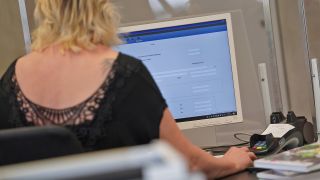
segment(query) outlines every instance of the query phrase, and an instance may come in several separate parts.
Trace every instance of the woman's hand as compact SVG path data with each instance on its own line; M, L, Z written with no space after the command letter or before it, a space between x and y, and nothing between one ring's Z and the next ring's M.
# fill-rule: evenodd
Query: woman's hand
M251 153L247 147L236 148L238 147L231 147L225 154L223 157L223 159L229 162L234 164L234 172L242 171L243 170L249 166L250 166L253 164L253 160L254 160L257 158L255 154L252 151Z

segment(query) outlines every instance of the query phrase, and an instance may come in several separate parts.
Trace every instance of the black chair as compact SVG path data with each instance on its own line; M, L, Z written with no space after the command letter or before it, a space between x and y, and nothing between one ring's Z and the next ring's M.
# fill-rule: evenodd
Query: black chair
M29 127L17 128L5 130L0 130L0 165L6 165L10 164L23 162L43 159L67 155L80 153L84 152L80 142L78 140L73 133L72 133L67 129L63 127L53 126L49 126L45 127Z

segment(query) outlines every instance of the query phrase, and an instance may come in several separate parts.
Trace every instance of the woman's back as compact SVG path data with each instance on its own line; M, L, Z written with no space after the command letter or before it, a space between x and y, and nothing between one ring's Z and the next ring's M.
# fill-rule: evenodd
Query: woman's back
M17 61L19 65L14 62L8 69L2 78L0 84L0 117L4 118L0 122L0 129L29 126L58 125L65 126L71 130L78 138L87 151L142 144L148 143L153 139L159 138L159 131L160 123L164 110L167 106L159 90L145 66L138 60L134 58L120 53L118 54L111 51L111 57L117 58L108 62L113 63L106 65L104 61L97 58L95 62L87 64L85 60L71 59L58 63L52 59L48 58L44 60L44 56L37 54L31 54ZM60 72L53 68L60 68L60 65L65 65ZM66 78L63 76L71 76Z
M62 54L58 47L51 47L42 52L35 52L23 57L18 60L15 69L15 75L20 88L25 97L36 104L53 109L65 109L79 104L87 99L95 93L104 82L106 79L114 61L117 57L118 53L108 48L103 46L99 46L93 50L88 50L77 53L67 52Z

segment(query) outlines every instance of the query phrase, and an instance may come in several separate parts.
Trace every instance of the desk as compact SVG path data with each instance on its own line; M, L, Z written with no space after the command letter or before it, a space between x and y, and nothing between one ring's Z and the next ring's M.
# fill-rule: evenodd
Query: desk
M256 180L258 179L256 175L256 173L251 173L247 171L243 171L238 173L222 178L220 179L223 180Z
M223 180L258 180L257 176L256 178L256 173L251 173L247 171L242 171L244 172L240 172L236 174L222 178L220 179Z
M220 179L223 180L258 180L257 176L256 178L256 173L251 173L247 171L245 171L223 178ZM320 171L316 171L316 172L309 173L297 176L293 178L290 178L290 180L319 180L320 178Z

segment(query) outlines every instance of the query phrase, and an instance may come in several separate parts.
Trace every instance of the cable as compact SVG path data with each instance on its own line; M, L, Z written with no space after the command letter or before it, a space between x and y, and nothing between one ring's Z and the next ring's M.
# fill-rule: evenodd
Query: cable
M233 137L240 141L247 143L251 142L249 141L251 140L244 140L238 137L239 135L243 135L251 137L252 135L251 134L243 133L236 133L232 136L235 136Z
M224 145L211 147L207 147L201 148L206 151L217 152L221 153L222 151L222 153L225 152L231 147L243 146L248 144L248 142L245 142L236 144L228 145Z
M234 136L234 138L240 141L242 141L242 143L228 145L224 145L211 147L207 147L201 148L204 150L214 154L217 153L225 153L230 147L247 146L249 144L249 140L245 140L238 137L240 135L251 136L251 134L241 133L236 133L232 136Z
M205 147L201 149L205 149L220 148L226 148L236 146L242 146L248 144L248 142L244 142L242 143L227 145L221 145L219 146Z

